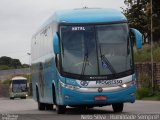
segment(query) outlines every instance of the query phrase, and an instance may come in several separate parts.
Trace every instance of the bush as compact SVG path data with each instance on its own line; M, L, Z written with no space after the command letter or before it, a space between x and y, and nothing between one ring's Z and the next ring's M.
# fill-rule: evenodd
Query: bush
M136 94L136 98L141 100L141 99L145 97L149 97L151 92L151 89L147 88L141 88L137 90Z
M141 82L141 87L146 88L151 88L151 76L149 76L149 75L142 72L139 77L139 82Z
M0 65L0 70L7 70L12 69L12 68L6 65Z
M157 100L160 100L160 93L155 96L157 96Z
M4 80L4 81L0 83L10 85L11 81L9 80Z
M145 44L141 50L134 50L134 57L135 63L142 62L150 62L151 60L151 50L150 45L146 44ZM153 58L155 62L160 62L160 53L159 55L160 51L160 43L154 43L153 50Z

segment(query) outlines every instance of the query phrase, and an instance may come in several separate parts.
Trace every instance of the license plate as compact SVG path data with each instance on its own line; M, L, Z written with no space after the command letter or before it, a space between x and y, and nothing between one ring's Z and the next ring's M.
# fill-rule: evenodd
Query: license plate
M102 101L107 100L107 97L105 96L95 96L95 100L98 101Z

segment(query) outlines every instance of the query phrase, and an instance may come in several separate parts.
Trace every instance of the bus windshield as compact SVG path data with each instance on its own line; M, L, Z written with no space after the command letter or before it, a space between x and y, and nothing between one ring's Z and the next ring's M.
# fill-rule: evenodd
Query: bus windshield
M61 46L61 47L62 68L64 72L69 73L81 75L106 75L119 73L127 71L132 69L132 53L131 44L129 38L129 32L127 23L123 23L119 24L100 25L82 26L60 26Z
M12 88L13 92L26 92L27 90L27 80L13 80L12 83Z

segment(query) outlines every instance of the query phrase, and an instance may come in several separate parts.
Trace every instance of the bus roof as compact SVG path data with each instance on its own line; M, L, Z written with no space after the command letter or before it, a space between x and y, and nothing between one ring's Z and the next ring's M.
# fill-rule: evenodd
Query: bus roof
M62 10L55 12L55 14L48 19L40 28L38 31L38 32L54 21L54 22L61 23L92 23L104 23L119 22L123 21L127 22L127 20L125 16L119 11L114 9L106 8L80 8L78 9Z
M27 80L27 78L20 76L15 76L17 77L14 77L10 80Z
M60 23L89 23L106 22L112 22L127 21L126 17L119 11L114 9L95 8L81 8L83 9L79 9L67 10L57 11L55 14L55 20ZM54 19L52 16L50 19ZM51 21L53 20L48 20Z
M67 10L56 12L56 14L57 18L56 18L58 22L71 23L89 23L106 22L115 22L127 20L125 16L119 11L112 9L104 9L98 8L94 9L85 8L81 9Z

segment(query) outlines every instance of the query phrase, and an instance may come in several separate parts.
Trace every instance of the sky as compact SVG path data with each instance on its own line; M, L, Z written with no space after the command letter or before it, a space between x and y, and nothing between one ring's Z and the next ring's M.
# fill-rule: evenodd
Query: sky
M30 63L30 56L26 53L30 53L30 44L32 35L36 32L41 25L56 11L59 10L68 9L81 8L85 6L89 7L90 8L113 8L122 11L120 7L125 7L124 2L124 0L0 0L0 57L2 56L6 56L11 57L15 59L20 59L21 63L31 64Z

